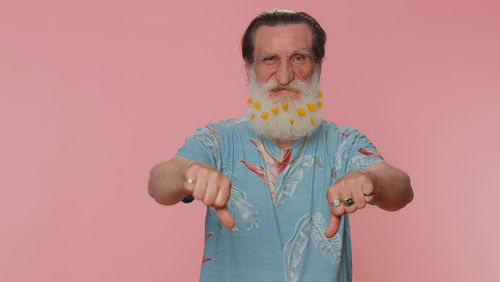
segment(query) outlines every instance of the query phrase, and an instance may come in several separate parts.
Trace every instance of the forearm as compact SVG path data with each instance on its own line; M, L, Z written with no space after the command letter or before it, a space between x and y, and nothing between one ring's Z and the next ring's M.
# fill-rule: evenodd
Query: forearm
M185 175L185 171L187 167L192 161L188 159L180 157L176 157L168 161L158 165L151 170L148 185L148 189L149 195L155 199L159 203L165 205L172 205L177 203L183 199L188 194L184 187Z
M410 179L408 175L400 169L394 168L386 164L380 163L382 164L376 164L364 169L372 179L374 184L374 197L373 202L379 207L385 210L393 211L401 209L413 200L413 193L410 182Z

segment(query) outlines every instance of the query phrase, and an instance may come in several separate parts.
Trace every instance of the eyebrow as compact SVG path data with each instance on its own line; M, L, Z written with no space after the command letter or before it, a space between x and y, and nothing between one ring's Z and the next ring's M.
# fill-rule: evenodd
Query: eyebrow
M292 52L292 55L296 54L305 55L311 55L311 54L310 50L306 49L297 49L299 50L294 50L294 52Z
M311 55L311 51L307 49L299 49L292 51L290 57L298 54L299 55L304 55L309 56ZM261 60L267 58L273 57L278 55L274 53L264 53L264 54L260 56L260 58Z

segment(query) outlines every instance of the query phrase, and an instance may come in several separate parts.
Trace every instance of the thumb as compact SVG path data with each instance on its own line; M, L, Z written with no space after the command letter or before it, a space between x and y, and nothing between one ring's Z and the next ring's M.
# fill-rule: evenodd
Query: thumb
M327 238L331 238L336 234L339 229L341 220L341 216L337 216L333 214L330 214L329 222L325 232L325 235Z
M235 225L235 221L228 209L229 208L225 207L223 208L217 208L215 209L219 219L224 226L229 229L232 229Z

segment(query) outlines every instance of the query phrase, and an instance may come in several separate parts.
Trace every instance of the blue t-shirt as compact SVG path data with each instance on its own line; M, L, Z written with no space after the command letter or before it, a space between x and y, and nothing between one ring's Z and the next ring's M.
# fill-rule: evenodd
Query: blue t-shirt
M309 136L303 149L296 161L287 165L277 163L266 153L265 148L280 162L285 163L293 161L299 153L305 138L298 139L289 150L281 150L271 139L261 138L250 127L248 119L244 117L207 125L198 129L186 141L176 155L211 165L230 178L232 185L228 207L236 222L235 228L227 229L221 224L213 207L207 207L205 226L205 244L200 281L352 281L351 251L348 215L343 215L338 233L330 240L324 236L330 214L326 194L328 187L344 174L384 161L368 139L354 128L346 125L339 128L333 123L323 122L313 135Z

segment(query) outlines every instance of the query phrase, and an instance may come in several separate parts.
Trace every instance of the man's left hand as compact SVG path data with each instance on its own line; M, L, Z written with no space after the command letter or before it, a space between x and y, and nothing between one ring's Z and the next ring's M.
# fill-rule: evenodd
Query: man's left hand
M372 201L374 197L374 181L367 170L359 170L344 175L328 188L326 196L327 200L330 205L330 216L329 223L325 232L325 236L329 238L333 237L337 232L340 226L341 216L347 213L353 213L359 209L364 208L366 204Z

